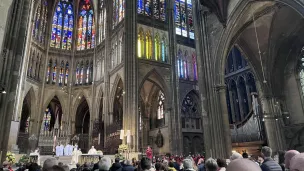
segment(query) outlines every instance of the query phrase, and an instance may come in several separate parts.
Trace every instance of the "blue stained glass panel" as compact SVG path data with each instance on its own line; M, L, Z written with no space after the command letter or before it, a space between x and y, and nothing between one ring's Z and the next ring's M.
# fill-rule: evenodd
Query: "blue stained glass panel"
M138 5L137 3L138 7L138 12L139 14L143 14L144 10L144 6L143 8L144 4L143 6L144 1L143 3L144 0L138 0Z
M146 0L145 7L145 13L147 16L151 16L152 12L152 7L151 0Z

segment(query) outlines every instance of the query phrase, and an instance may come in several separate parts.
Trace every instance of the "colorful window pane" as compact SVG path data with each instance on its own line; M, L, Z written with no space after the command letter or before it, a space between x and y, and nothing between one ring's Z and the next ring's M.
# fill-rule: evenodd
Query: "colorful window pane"
M77 50L81 50L90 49L94 47L95 47L95 31L94 14L93 9L91 5L89 0L82 0L80 3L80 8L78 24L78 33Z
M161 50L162 48L161 52L161 56L162 62L166 62L166 52L165 41L163 38L161 45Z
M159 5L159 1L157 0L153 0L153 15L155 19L159 19L160 17Z
M193 70L194 76L194 80L197 80L197 66L196 57L193 53L192 57L193 63Z
M152 38L150 33L149 30L146 34L146 57L147 59L151 59L152 57Z
M81 62L80 75L80 79L79 77L80 81L79 79L79 84L83 84L83 79L84 75L83 77L84 71L84 66L83 62Z
M145 5L144 3L145 11L145 15L150 16L152 15L152 6L151 1L153 0L145 0Z
M113 0L113 28L119 23L123 20L125 13L125 0Z
M158 100L158 106L157 115L157 119L163 119L164 117L164 103L165 97L162 91L159 91Z
M64 77L64 63L62 60L60 68L59 81L59 85L62 85Z
M67 85L68 84L69 70L69 64L67 61L65 68L65 80L64 84Z
M160 19L163 21L167 20L166 19L166 9L165 0L160 0Z
M64 49L66 50L70 50L72 46L72 42L73 24L73 9L72 0L61 0L58 4L55 10L53 18L52 28L51 41L50 46L52 47Z
M48 66L47 71L47 75L46 82L49 83L51 74L52 60L50 60Z
M86 81L87 85L89 82L90 72L90 68L89 61L87 61L86 66Z
M52 79L52 83L56 83L56 78L57 74L56 76L57 72L56 74L57 68L57 61L55 61L53 67L53 72Z
M194 29L193 22L192 5L191 0L175 0L174 12L176 29L176 34L185 37L189 37L190 39L194 39Z
M144 0L138 0L137 9L138 14L143 14L144 12Z
M76 85L80 84L79 83L80 73L80 64L78 61L76 69Z

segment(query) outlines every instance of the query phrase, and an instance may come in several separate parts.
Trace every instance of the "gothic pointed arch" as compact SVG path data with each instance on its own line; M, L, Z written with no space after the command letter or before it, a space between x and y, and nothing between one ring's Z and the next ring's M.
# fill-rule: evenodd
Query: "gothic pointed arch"
M74 133L79 136L79 141L78 145L82 150L82 152L87 152L89 148L89 141L90 123L91 125L90 118L91 118L90 114L90 110L89 105L85 97L83 95L80 99L80 102L77 108L75 122L75 131Z
M18 145L20 152L25 153L27 153L28 147L28 143L27 139L29 138L30 132L31 117L34 118L35 116L35 108L32 106L35 106L35 94L33 88L31 87L24 97L22 107L21 114L19 118L20 122L18 133L17 145Z

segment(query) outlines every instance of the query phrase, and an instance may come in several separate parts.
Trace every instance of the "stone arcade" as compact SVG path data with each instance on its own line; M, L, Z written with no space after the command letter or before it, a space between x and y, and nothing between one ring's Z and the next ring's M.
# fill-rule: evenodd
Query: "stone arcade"
M155 154L203 154L207 156L228 157L232 150L256 154L261 146L267 144L276 151L289 148L304 151L304 127L303 104L304 100L303 31L304 2L299 0L121 0L0 0L0 45L1 50L0 63L0 148L2 157L10 150L17 150L23 154L39 146L42 154L51 154L54 146L54 135L58 144L77 143L85 154L92 145L106 154L115 154L119 145L127 141L121 139L121 132L129 134L129 146L131 152L144 152L148 145L152 147Z

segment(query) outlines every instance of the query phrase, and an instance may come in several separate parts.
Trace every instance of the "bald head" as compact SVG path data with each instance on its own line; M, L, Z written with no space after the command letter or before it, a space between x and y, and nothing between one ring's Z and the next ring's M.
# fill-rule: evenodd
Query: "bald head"
M49 158L44 161L42 170L45 171L50 171L51 170L53 166L58 165L58 163L57 159L52 157L53 158Z
M243 158L239 159L236 159L234 160L230 163L229 164L227 168L227 171L250 171L248 170L253 171L262 171L260 167L255 163L250 160L246 159L242 159Z
M297 154L291 159L290 164L290 170L293 171L303 171L304 167L304 153L300 153L298 154Z
M286 152L284 157L285 159L284 164L285 162L285 167L289 169L290 165L290 162L293 157L298 154L299 154L299 152L295 150L290 150Z

